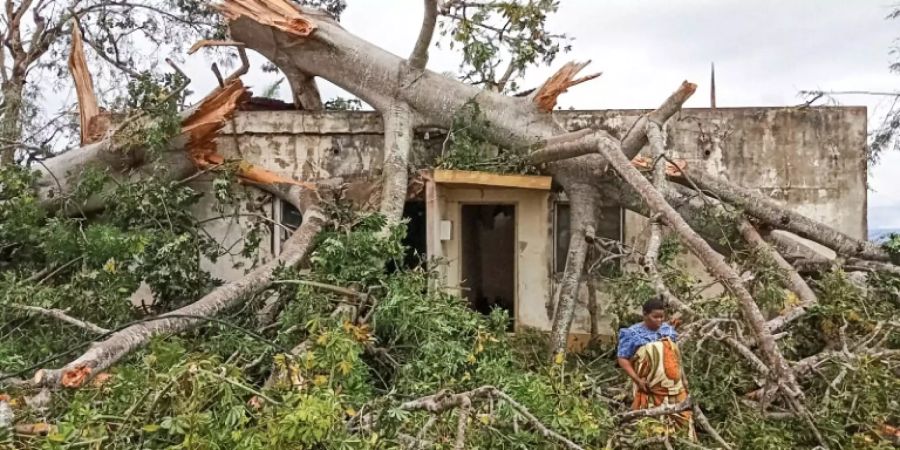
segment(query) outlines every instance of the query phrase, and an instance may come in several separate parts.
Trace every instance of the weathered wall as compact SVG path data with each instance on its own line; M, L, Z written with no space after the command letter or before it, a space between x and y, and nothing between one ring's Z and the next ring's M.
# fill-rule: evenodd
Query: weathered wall
M755 188L797 210L856 237L866 238L866 110L860 107L758 108L687 109L668 123L668 144L676 157L749 188ZM369 176L376 183L382 154L381 119L372 112L342 112L310 113L287 111L241 112L218 140L220 151L227 157L238 157L301 180L353 175ZM552 239L548 237L552 207L545 193L541 199L526 191L458 191L441 199L440 214L445 219L459 214L458 202L494 197L520 203L519 218L528 217L528 223L518 223L519 243L527 242L519 256L519 307L517 324L547 328L549 321L547 305L552 299ZM555 113L570 130L591 126L602 128L619 137L644 110L610 110L606 111L563 111ZM443 136L437 133L419 135L413 163L424 166L440 149ZM211 222L209 230L214 236L233 238L241 229L244 217ZM630 211L625 218L624 235L627 242L637 240L646 220ZM244 270L231 270L226 261L212 265L215 274L227 279L237 276ZM588 315L583 307L576 316L575 333L589 330ZM448 284L458 283L458 269L445 268ZM210 203L198 205L197 216L209 217ZM699 268L697 261L686 257L684 264ZM272 253L268 245L260 254L264 259ZM444 248L445 256L451 256L455 250ZM541 219L532 224L532 213ZM702 280L702 270L695 271ZM586 304L586 293L580 300Z

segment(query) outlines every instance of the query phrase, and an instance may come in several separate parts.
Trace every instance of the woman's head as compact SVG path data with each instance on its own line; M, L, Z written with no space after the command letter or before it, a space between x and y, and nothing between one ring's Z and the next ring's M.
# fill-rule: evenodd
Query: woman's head
M661 326L665 319L665 305L661 297L655 297L650 299L643 304L643 321L646 327L651 330L656 330Z

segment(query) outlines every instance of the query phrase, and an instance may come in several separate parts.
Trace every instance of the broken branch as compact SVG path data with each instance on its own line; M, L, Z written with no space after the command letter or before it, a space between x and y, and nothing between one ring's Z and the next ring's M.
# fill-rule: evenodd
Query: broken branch
M575 76L592 61L587 61L582 63L571 62L567 63L555 73L536 91L531 96L538 110L545 112L551 112L556 105L558 97L565 92L571 87L599 77L602 73L595 73L575 80Z

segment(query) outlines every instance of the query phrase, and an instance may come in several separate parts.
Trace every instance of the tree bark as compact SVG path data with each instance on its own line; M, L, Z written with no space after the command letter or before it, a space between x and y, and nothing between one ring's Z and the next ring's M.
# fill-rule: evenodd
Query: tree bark
M380 211L387 219L389 224L395 224L401 220L408 187L408 161L413 142L412 113L408 105L402 102L396 101L383 113L385 132L384 155L382 174L382 189Z
M2 85L3 102L3 110L0 116L0 157L0 166L14 163L15 159L15 153L21 140L22 132L22 116L23 106L24 80L12 79Z

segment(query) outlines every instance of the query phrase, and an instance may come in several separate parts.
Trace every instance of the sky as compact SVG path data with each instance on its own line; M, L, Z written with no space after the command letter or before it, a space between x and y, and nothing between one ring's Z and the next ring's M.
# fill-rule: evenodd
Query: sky
M900 91L900 75L889 72L890 50L900 35L900 20L884 20L891 9L891 0L675 0L561 0L560 11L550 19L550 31L562 32L574 38L572 52L560 55L553 67L534 67L520 84L525 87L536 86L564 62L571 60L593 60L587 71L603 71L600 78L572 89L560 98L560 106L579 109L654 108L685 79L700 84L698 91L685 107L708 107L710 63L715 62L717 106L780 106L801 104L800 90L841 90ZM346 29L398 55L408 56L418 33L422 11L422 0L349 0L341 21ZM885 152L880 162L869 170L869 228L900 228L900 175L900 151ZM883 116L892 98L857 95L839 97L840 104L868 107L870 128ZM456 70L459 58L450 51L432 49L428 67L438 72ZM186 64L195 91L213 80L206 62L190 58ZM278 79L279 75L254 70L243 79L258 92ZM339 89L327 83L319 83L324 99L341 94ZM281 97L289 98L287 86L282 86Z

